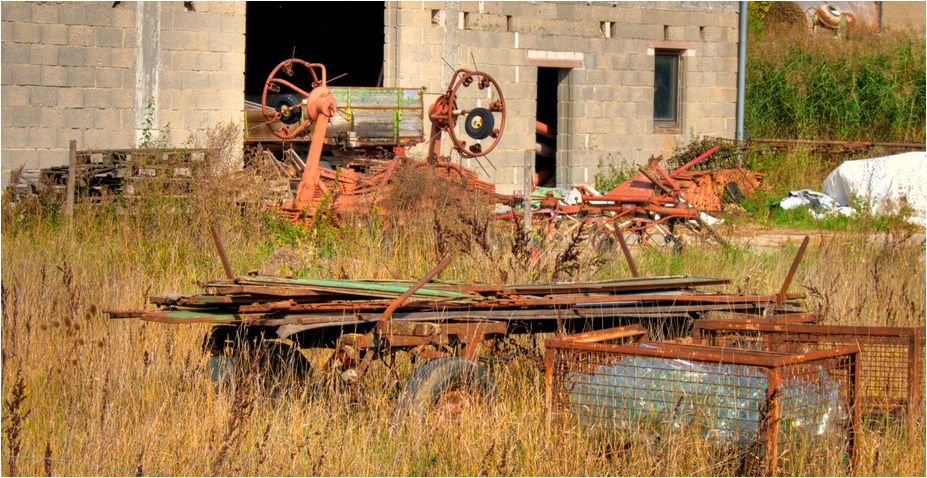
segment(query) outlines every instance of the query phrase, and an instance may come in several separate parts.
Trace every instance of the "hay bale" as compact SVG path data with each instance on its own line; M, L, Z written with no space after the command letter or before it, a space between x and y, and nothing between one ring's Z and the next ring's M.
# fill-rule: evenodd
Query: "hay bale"
M811 19L806 12L804 8L795 2L773 2L770 6L764 18L764 25L767 30L798 30L807 29L812 26Z

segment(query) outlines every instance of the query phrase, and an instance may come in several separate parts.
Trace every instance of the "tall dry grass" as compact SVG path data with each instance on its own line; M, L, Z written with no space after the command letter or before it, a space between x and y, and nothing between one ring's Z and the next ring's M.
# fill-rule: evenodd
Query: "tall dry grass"
M235 272L258 269L268 273L293 272L320 277L390 277L387 266L405 277L420 277L447 252L456 257L441 279L466 281L550 279L559 268L560 279L589 280L630 276L618 250L599 250L595 241L571 241L570 236L541 244L538 262L519 257L518 234L472 215L407 214L402 224L370 215L342 225L295 230L253 209L226 200L236 183L228 177L206 180L192 198L125 203L115 197L95 204L80 203L71 225L35 205L30 209L4 204L2 243L2 312L3 473L71 475L552 475L719 475L740 473L738 462L713 454L698 437L676 437L652 447L622 447L575 432L547 427L542 372L530 359L490 365L500 398L489 408L477 407L459 418L439 417L425 423L394 423L392 419L399 388L413 367L403 356L391 369L377 361L368 375L360 404L323 378L269 387L255 368L229 388L210 381L201 345L208 328L104 319L103 308L142 308L148 295L197 292L196 282L222 277L222 269L211 242L207 226L218 223ZM830 324L925 325L924 248L907 237L863 234L813 242L791 288L811 294L810 306L821 310ZM635 251L639 269L646 275L686 274L732 278L728 291L774 292L780 287L796 249L765 250L692 245L684 257L653 249ZM905 434L900 426L868 430L862 435L860 475L917 475L925 472L923 419L914 434ZM784 475L846 475L839 461L822 463L785 456ZM306 350L317 370L326 355ZM570 261L563 255L572 243L578 255Z

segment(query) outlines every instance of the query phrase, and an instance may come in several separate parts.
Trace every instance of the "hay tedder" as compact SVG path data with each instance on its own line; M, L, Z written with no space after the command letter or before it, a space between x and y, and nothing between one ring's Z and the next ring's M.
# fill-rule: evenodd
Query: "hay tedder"
M427 112L431 125L427 160L415 161L406 157L406 147L423 139L420 133L423 113L421 90L393 88L329 88L326 66L293 58L280 63L270 74L265 84L260 104L261 126L284 142L308 142L308 151L304 158L295 158L302 172L293 195L270 206L280 214L295 222L311 221L321 204L327 203L336 217L349 213L363 213L375 207L384 199L392 177L401 162L407 161L414 167L430 167L446 178L494 195L494 185L478 179L476 173L440 154L442 136L447 133L453 151L461 158L479 158L485 156L497 146L502 136L506 118L505 100L497 82L486 73L465 69L456 69L445 92L436 99ZM334 142L344 149L393 145L392 159L355 157L335 169L329 161L323 161L323 149ZM459 136L457 122L464 117L465 138ZM297 85L297 78L305 78L309 85Z

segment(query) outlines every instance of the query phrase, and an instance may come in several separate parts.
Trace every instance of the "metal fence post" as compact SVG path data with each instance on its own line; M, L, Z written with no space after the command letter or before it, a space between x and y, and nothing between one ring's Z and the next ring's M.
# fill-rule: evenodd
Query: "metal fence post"
M913 424L916 423L916 415L920 401L919 393L921 368L918 363L917 336L915 333L911 333L909 337L907 352L907 368L906 401L905 418L908 432L914 430Z
M77 140L70 140L69 145L69 164L67 180L65 214L68 220L72 219L73 215L75 188L76 153Z
M534 161L534 150L526 150L524 156L524 229L525 233L530 233L532 230L531 217L531 199L533 191Z
M847 405L851 413L847 444L847 450L850 459L849 461L851 473L855 473L858 468L858 449L859 445L858 440L858 435L860 431L860 410L859 399L860 389L861 351L858 351L851 356L849 367L849 379L851 382L848 391Z
M765 476L773 476L777 475L779 449L778 444L779 433L780 403L780 370L777 366L776 368L770 368L766 374L767 382L765 428L766 437L766 451L765 455L766 467Z

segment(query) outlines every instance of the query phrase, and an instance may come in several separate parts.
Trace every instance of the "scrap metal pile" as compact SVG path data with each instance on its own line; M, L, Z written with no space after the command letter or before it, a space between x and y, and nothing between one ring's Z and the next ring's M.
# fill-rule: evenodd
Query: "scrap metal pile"
M156 181L164 185L170 185L169 191L178 194L191 190L195 179L207 174L210 164L210 154L206 149L196 148L169 149L165 148L103 149L74 150L74 187L78 195L91 197L117 193L129 195L135 194L137 188ZM14 199L22 199L51 190L61 195L65 192L70 165L38 169L28 169L21 167L12 173L9 188Z
M663 157L651 157L646 167L638 167L639 172L609 192L602 194L584 186L577 186L565 195L549 188L543 188L532 194L532 218L543 224L551 224L560 217L581 217L584 221L597 224L602 232L654 230L670 238L678 226L684 226L701 233L710 234L723 243L722 239L712 231L708 222L713 220L707 214L716 214L722 211L725 194L733 200L742 199L743 195L761 187L762 175L743 168L697 171L689 171L690 168L719 150L721 146L717 146L670 173L659 164ZM519 212L513 210L505 212L499 217L512 220ZM646 242L646 235L640 237Z
M639 317L688 318L707 311L760 312L776 302L777 295L728 294L702 289L707 286L730 283L728 279L683 276L645 277L595 282L495 285L431 281L414 291L406 302L390 313L394 322L417 322L478 321L483 320L548 322L581 320L605 317ZM202 284L205 294L153 296L148 299L161 310L112 312L114 316L139 318L150 321L174 323L213 323L261 326L295 326L278 333L342 326L373 326L394 301L413 286L413 281L393 280L336 280L256 275L211 281ZM803 298L803 294L794 293L784 296L788 301Z

